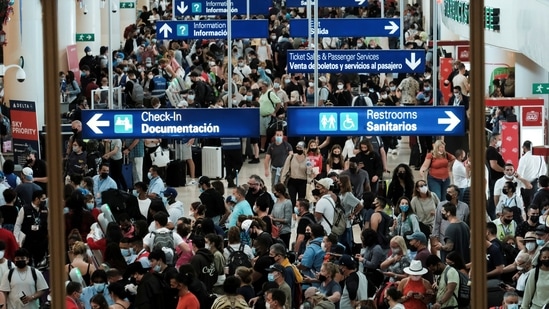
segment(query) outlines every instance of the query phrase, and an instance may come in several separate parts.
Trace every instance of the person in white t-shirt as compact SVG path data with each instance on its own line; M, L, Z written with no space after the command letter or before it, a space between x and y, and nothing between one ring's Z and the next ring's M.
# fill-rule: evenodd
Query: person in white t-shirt
M521 189L531 189L532 187L531 183L516 172L514 166L510 163L506 163L504 167L504 176L496 181L494 185L494 204L498 205L500 197L502 194L502 190L506 182L510 181L517 184L516 189L517 196L521 196Z
M171 258L173 258L175 251L175 247L179 247L183 252L188 252L191 250L189 246L182 238L179 234L171 230L166 227L168 223L168 215L164 212L157 212L153 217L156 230L157 231L148 233L143 239L143 244L146 250L150 252L154 250L154 241L157 234L166 233L173 233L173 238L174 248L165 248L172 250L172 254ZM169 257L167 252L163 250L166 254L167 261L171 261L170 257Z
M314 215L317 222L323 226L328 236L331 232L331 228L333 224L334 212L335 206L335 202L331 192L330 188L333 184L333 180L330 178L324 178L316 182L315 187L320 192L319 196L320 196L316 204L315 211Z
M463 198L465 190L470 187L470 167L467 160L467 156L466 152L462 149L458 149L455 153L456 160L452 166L453 183L459 188L459 195L458 199L463 202Z

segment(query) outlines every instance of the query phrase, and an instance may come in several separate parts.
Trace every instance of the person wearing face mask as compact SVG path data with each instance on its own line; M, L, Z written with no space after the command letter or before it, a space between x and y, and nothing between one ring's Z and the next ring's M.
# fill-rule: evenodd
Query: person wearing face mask
M505 206L501 209L501 214L499 218L493 221L497 227L497 237L501 242L507 236L513 236L514 238L516 228L518 223L513 219L513 211L511 207Z
M308 176L307 171L307 159L304 151L305 145L304 141L297 142L295 153L287 156L280 174L280 182L284 183L288 188L288 192L293 205L295 205L296 198L305 198L306 193Z
M319 274L318 275L318 279L321 283L317 291L326 296L329 301L336 305L336 308L339 308L339 302L341 298L341 287L335 279L336 275L340 275L339 271L338 266L331 262L325 262L322 266Z
M245 198L246 192L244 188L240 186L234 188L232 194L236 203L229 217L229 221L226 228L230 228L237 225L238 216L242 215L249 216L253 216L252 208L248 202Z
M497 229L496 225L492 222L488 222L486 225L486 256L487 262L486 275L488 279L499 279L503 273L505 264L504 258L502 253L503 251L501 242L497 238Z
M168 87L167 81L160 73L159 68L153 68L149 76L149 88L147 89L153 98L157 97L160 101L161 106L166 106L166 99L165 92ZM151 77L152 74L152 79Z
M459 194L459 188L455 185L450 185L446 190L445 200L443 200L438 203L434 217L434 226L432 229L432 248L435 247L437 242L444 244L445 236L445 232L449 223L448 221L443 219L441 213L444 205L449 202L456 206L457 210L456 216L460 221L467 222L469 221L470 211L469 206L463 202L458 200ZM423 209L419 208L415 208L424 215L418 215L420 221L430 226L432 221L422 221L426 218L431 218L431 211L423 212Z
M285 281L284 276L285 270L283 266L279 264L275 263L267 269L268 273L268 282L274 282L278 285L278 289L284 292L285 298L285 303L291 307L292 301L292 290L289 285Z
M535 205L530 205L528 208L528 212L527 214L528 220L525 221L517 225L517 227L515 231L515 235L517 243L517 247L522 251L525 247L524 240L529 231L535 233L537 227L539 223L540 213L539 208ZM535 243L535 234L533 234L534 238Z
M365 192L370 192L370 179L369 175L367 171L358 167L359 162L359 158L353 157L349 159L348 168L340 173L340 177L343 176L348 176L351 182L352 192L355 197L362 197Z
M4 276L5 280L0 283L0 291L4 292L7 296L7 304L6 308L29 309L39 309L40 305L39 300L49 287L41 272L28 265L30 254L28 250L20 247L15 253L14 263L16 267L11 269L7 276ZM10 280L7 278L11 272Z
M250 66L247 65L245 60L244 57L240 56L242 57L238 57L238 62L236 66L234 67L233 72L233 73L237 75L242 79L249 77L250 72L251 74L251 70Z
M65 300L65 308L70 309L84 309L84 305L81 299L82 291L83 293L82 284L79 282L68 282L65 289L66 293Z
M66 165L65 175L71 175L75 174L80 175L84 175L85 172L87 153L84 149L85 145L84 141L76 138L72 144L72 151L69 155L67 160Z
M534 270L530 271L530 274L527 280L521 307L523 309L533 308L538 309L544 308L549 298L549 248L545 247L540 250L540 255L534 260L538 263Z
M391 200L391 205L397 205L398 199L403 196L405 196L413 202L414 191L414 179L413 174L410 168L407 164L401 163L394 169L392 175L392 179L388 187L387 198Z
M294 252L302 252L300 249L305 242L309 241L310 237L310 228L307 236L307 227L311 224L316 222L313 214L309 212L310 207L310 203L307 199L301 198L295 202L294 212L299 219L296 230L296 238L294 246Z
M197 278L201 281L206 285L206 291L211 292L214 285L218 278L214 262L214 255L210 250L205 248L205 240L203 236L199 235L194 235L192 238L192 249L195 255L191 258L190 263L197 272Z
M131 254L133 258L130 261L130 263L136 262L140 262L145 268L150 268L149 255L150 252L146 250L143 246L143 238L142 238L138 236L133 236L135 237L130 238L130 245L129 249Z
M160 176L159 173L159 169L156 165L152 165L154 166L151 166L147 175L147 176L150 181L148 188L146 192L148 197L151 198L157 198L161 197L161 192L165 191L165 188L163 180Z
M524 212L523 202L521 196L521 189L532 189L531 183L516 172L512 163L506 163L504 167L504 175L494 183L493 197L494 203L496 206L496 215L498 214L497 210L500 205L500 199L505 198L502 196L507 195L506 201L510 204L503 204L503 206L514 207L518 207L514 211L517 222L519 223L523 221L522 217ZM514 199L509 198L509 190L513 191L516 195ZM503 188L506 187L507 194L503 193ZM507 182L512 182L512 185L508 185Z
M14 228L14 234L18 239L21 231L26 236L22 247L28 250L33 254L29 255L31 263L38 264L44 259L48 246L48 208L46 205L46 194L40 190L35 190L32 194L28 204L25 204L19 211Z
M222 195L216 190L212 187L210 178L206 176L201 176L198 180L198 186L200 193L201 191L199 198L202 204L206 206L206 217L212 218L212 219L216 225L219 224L221 218L225 213L226 209L224 200Z
M212 233L208 233L210 234L205 235L205 248L211 251L214 257L215 270L217 274L217 280L214 284L213 288L213 292L219 295L223 293L223 284L226 278L224 268L227 264L224 256L222 250L223 242L223 238L220 236Z
M300 83L303 77L301 73L294 73L290 75L285 75L284 80L284 85L283 89L290 98L293 91L297 91L298 93L299 100L296 100L302 102L306 102L305 97L305 93L304 88Z
M434 299L435 303L430 307L435 309L446 308L458 308L457 298L454 295L457 291L460 280L458 271L454 268L443 263L439 257L435 255L430 255L426 261L427 269L433 274L439 276L438 287Z
M339 272L343 275L341 299L340 298L339 308L355 308L359 304L361 300L366 300L368 297L368 280L364 274L357 270L357 263L350 255L342 255L339 261Z
M441 251L440 254L443 260L449 252L458 251L461 255L465 263L470 263L470 227L456 215L457 210L455 205L450 202L446 202L442 207L440 214L441 218L449 223L444 232L444 245L442 242L438 242L435 246L436 249Z
M32 181L37 185L45 192L47 192L47 182L48 184L47 169L46 162L40 159L38 156L38 152L30 147L25 151L26 161L22 168L27 168L31 169ZM80 121L76 122L75 120L73 128L76 126L80 131L80 135L77 136L76 132L73 139L68 146L68 150L72 151L73 147L73 141L80 137L81 137L81 122ZM26 179L22 179L23 181Z
M336 98L337 106L351 106L351 104L353 100L353 98L350 92L345 86L344 81L340 79L337 82L336 88L333 92L334 97Z
M280 180L285 161L288 156L293 155L293 151L292 147L288 142L284 141L284 133L281 126L276 130L274 138L275 142L270 144L266 151L264 163L265 175L267 177L271 176L271 187L280 182Z
M488 308L491 309L520 309L521 299L517 291L512 290L508 290L503 296L503 300L501 306L495 306Z
M395 209L395 214L398 214L396 220L394 220L393 233L395 235L399 235L404 237L405 235L412 234L416 232L420 232L419 224L417 215L415 215L413 210L410 206L410 200L406 197L401 197L397 202L398 209Z
M89 286L83 288L80 298L86 309L92 309L90 301L95 295L102 295L105 299L109 305L113 305L115 303L111 297L108 291L107 286L107 275L105 271L101 269L97 269L99 270L94 271L91 277L91 281L92 285L87 285Z
M429 281L421 277L429 271L423 267L421 261L412 260L409 267L404 268L404 273L410 275L400 281L397 289L402 293L401 303L407 308L415 308L419 309L422 308L426 309L428 304L431 302L434 292Z
M313 278L317 277L315 275L320 269L323 263L326 252L322 250L322 245L324 234L324 229L322 225L318 224L310 224L309 227L311 231L311 239L308 244L301 258L300 263L298 267L302 272L305 277ZM319 286L319 282L312 282L311 285L317 287Z
M499 150L501 146L502 141L502 137L499 133L495 133L490 136L489 144L486 150L486 162L488 166L489 174L489 178L488 184L490 195L487 203L487 207L488 215L493 219L495 219L495 207L497 204L495 201L495 185L496 181L504 177L505 166L505 162Z
M410 266L410 259L407 254L408 250L404 238L401 236L394 236L390 242L390 251L387 259L380 264L380 269L383 270L383 274L392 282L397 282L402 279L407 277L404 272L406 267Z

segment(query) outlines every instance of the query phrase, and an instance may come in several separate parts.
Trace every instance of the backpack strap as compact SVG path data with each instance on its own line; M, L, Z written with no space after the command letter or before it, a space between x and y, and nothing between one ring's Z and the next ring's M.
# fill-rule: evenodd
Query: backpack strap
M239 252L240 251L244 252L244 243L241 243L239 248Z
M335 205L331 200L331 199L323 197L324 199L328 200L334 209L334 214L335 216L336 209ZM328 224L330 227L331 229L333 226L334 225L330 223L325 216L324 213L322 215L324 219Z
M37 275L35 267L27 266L31 268L32 277L33 277L35 285L35 291L39 291L37 289ZM15 268L11 268L8 273L8 282L11 283L11 281L13 274L15 270Z
M458 273L458 285L457 283L455 290L454 288L453 297L457 298L456 299L456 301L458 300L457 291L458 291L460 287L461 279L459 276L459 271ZM444 271L445 284L447 285L448 281L448 274L449 266L447 266L447 267Z

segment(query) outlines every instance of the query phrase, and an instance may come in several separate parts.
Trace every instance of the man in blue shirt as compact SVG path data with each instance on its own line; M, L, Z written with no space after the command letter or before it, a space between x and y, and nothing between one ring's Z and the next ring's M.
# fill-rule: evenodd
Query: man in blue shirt
M231 227L236 226L238 217L241 215L253 215L252 209L250 205L245 198L246 192L243 188L239 186L233 190L233 195L236 201L234 208L230 216L229 221L227 228Z
M158 170L159 172L159 167L155 165L153 165L149 170L148 175L147 175L150 180L149 187L147 191L147 196L150 198L157 198L161 197L161 193L165 190L164 182L163 180L159 175Z
M110 166L106 163L101 163L99 170L99 174L93 177L94 188L95 198L96 203L98 206L102 205L102 200L101 196L102 192L106 191L110 189L118 189L116 182L109 176Z
M311 230L311 240L306 248L300 263L298 267L306 277L315 278L316 273L320 271L324 259L325 253L321 247L324 235L324 228L319 224L311 224L309 226ZM320 283L312 283L313 286L318 287Z

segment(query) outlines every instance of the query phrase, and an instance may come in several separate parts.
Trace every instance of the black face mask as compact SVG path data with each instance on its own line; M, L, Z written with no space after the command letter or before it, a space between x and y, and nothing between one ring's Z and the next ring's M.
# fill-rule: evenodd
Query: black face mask
M251 232L250 234L250 238L254 239L257 238L258 234L255 232Z
M441 275L443 272L443 270L436 269L433 273L435 275Z
M24 260L19 260L14 262L17 268L21 269L26 267L27 266L27 262Z
M507 195L509 191L507 190L509 189L504 188L503 190L502 188L502 193L505 195Z
M313 152L317 151L317 148L309 148L309 150Z
M26 163L29 164L33 162L33 159L30 159L30 158L26 160Z
M450 201L454 198L453 197L451 194L447 193L446 196L446 200L448 201Z
M533 222L538 223L539 221L539 217L541 216L537 215L531 215L530 217L530 221Z
M400 172L396 175L398 175L398 178L403 179L404 179L406 175L404 174L406 173Z
M444 220L448 220L448 216L445 214L441 214L441 218Z
M507 225L511 223L513 220L514 219L502 219L502 222Z
M340 190L339 186L335 184L334 186L333 184L332 190L331 190L334 194L339 195L340 191Z
M78 129L72 129L71 131L75 134L79 133L78 132Z
M320 282L322 282L326 281L327 277L323 275L319 275L318 279L319 279Z
M303 154L303 150L296 150L296 152L298 155L302 155Z
M304 236L305 234L305 239L310 239L311 237L311 233L309 232L305 232Z
M549 260L540 260L540 264L546 267L549 267Z
M108 177L109 173L100 173L100 177L103 179L106 179Z

